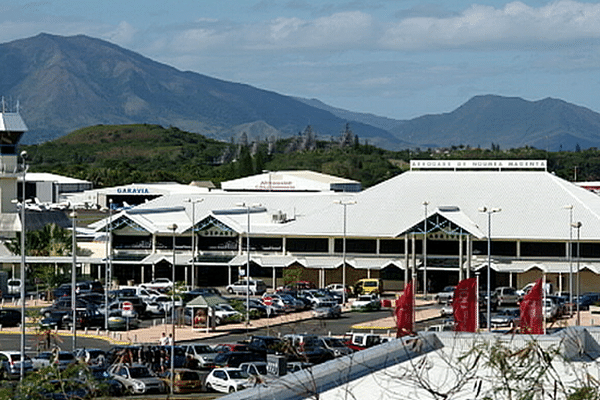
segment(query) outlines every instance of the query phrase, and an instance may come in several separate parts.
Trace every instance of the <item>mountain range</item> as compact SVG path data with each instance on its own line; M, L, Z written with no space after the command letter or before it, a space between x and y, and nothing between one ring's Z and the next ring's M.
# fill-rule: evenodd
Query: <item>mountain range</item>
M105 41L81 35L66 37L40 33L34 37L0 44L0 94L14 104L18 100L21 113L30 131L24 135L23 143L31 144L49 141L82 127L103 124L126 124L143 123L173 126L223 141L229 141L245 133L252 141L296 135L310 125L320 140L337 139L348 123L360 140L385 149L396 150L412 147L446 147L462 145L487 148L493 143L505 148L529 146L550 150L600 147L600 114L586 108L551 98L535 101L490 95L476 96L450 113L423 116L409 120L396 120L370 114L352 112L329 106L316 99L304 99L286 96L240 83L228 82L190 71L181 71Z

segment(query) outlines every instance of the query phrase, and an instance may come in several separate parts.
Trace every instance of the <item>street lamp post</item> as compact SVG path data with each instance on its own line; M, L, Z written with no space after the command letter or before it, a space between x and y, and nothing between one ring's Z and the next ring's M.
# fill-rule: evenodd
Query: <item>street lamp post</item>
M25 150L20 153L22 164L22 188L21 217L21 239L20 243L21 247L21 258L20 273L21 285L20 289L21 305L21 330L20 353L21 360L25 359L25 344L26 340L25 319L26 314L25 291L26 286L25 281L25 263L26 259L25 244L26 229L25 222L25 212L26 190L26 172L28 168L26 163L27 153ZM24 379L24 362L20 362L20 380Z
M173 255L172 278L172 319L172 340L170 344L171 346L170 363L171 377L170 384L171 394L175 393L174 392L174 357L175 335L175 276L176 254L176 236L175 234L178 227L177 224L173 223L167 228L173 232L172 236L173 248Z
M576 289L577 301L576 308L577 318L576 320L577 326L580 326L580 267L580 231L582 224L579 220L578 222L572 223L571 227L577 229L577 261L576 284Z
M347 225L347 206L356 204L356 201L352 200L336 200L335 203L343 206L343 230L342 253L343 260L342 271L342 283L343 289L342 300L342 304L345 304L347 299L346 298L346 247Z
M110 282L112 271L111 272L112 260L112 243L111 239L112 229L111 225L112 223L112 201L113 200L109 199L109 214L108 223L106 226L106 258L105 285L105 329L108 333L108 321L109 317L108 306L108 294L110 286Z
M428 200L423 202L424 210L424 219L423 242L423 281L424 299L427 300L428 293L427 280L427 208L429 204Z
M76 222L77 214L73 205L71 216L72 220L72 260L71 283L71 297L72 319L72 351L75 352L76 346L76 280L76 267L77 257L76 252L77 248L76 229ZM108 310L108 304L107 307Z
M480 208L479 211L487 214L488 218L487 225L488 223L487 248L488 252L487 273L487 321L487 329L489 333L491 330L491 272L491 217L493 213L501 212L501 208L490 208L483 206L485 207Z
M195 221L195 205L203 201L203 198L195 199L188 198L183 201L191 203L192 209L192 224L191 228L192 240L192 260L191 283L191 289L193 290L195 287L195 264L196 246Z
M568 258L569 262L569 313L571 317L573 313L573 277L572 254L572 243L573 221L573 211L574 205L566 205L562 208L569 210L569 239L567 253Z
M237 206L241 207L246 209L247 219L247 227L246 242L247 252L246 275L246 325L249 326L250 324L249 314L249 310L250 276L250 217L251 209L255 209L261 210L262 204L257 204L251 205L244 203L238 203Z

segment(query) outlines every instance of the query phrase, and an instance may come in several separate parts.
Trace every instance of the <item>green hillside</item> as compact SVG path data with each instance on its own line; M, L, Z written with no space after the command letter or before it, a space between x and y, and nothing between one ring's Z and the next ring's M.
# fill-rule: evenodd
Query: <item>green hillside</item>
M358 137L353 136L342 145L338 142L315 141L307 149L305 137L301 135L269 143L265 142L244 144L226 143L210 139L198 134L183 131L173 127L166 128L156 125L141 124L137 125L96 126L77 130L55 141L22 147L29 152L31 172L49 172L92 181L96 187L114 186L132 183L173 181L186 184L197 180L209 180L217 184L223 181L259 173L265 170L310 170L361 181L364 187L372 186L406 170L411 159L548 159L548 170L568 180L600 180L600 152L594 148L585 151L565 152L550 152L529 148L503 150L497 145L493 144L491 149L471 148L462 146L441 150L420 149L395 152L380 149L367 144L360 144Z

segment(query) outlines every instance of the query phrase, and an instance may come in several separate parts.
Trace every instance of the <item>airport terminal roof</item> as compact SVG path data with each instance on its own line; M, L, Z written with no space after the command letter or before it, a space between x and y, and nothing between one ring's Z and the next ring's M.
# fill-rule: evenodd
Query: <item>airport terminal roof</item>
M150 201L123 213L149 231L162 234L172 233L166 228L173 223L178 225L177 233L189 232L193 212L197 224L211 218L238 233L247 232L248 218L246 206L250 208L250 230L252 235L328 237L342 236L343 226L343 207L339 203L347 203L346 232L348 237L365 238L396 238L418 230L423 223L426 207L430 225L429 230L436 229L436 224L443 221L478 238L486 237L488 232L488 215L480 211L480 207L497 208L502 210L492 215L491 238L510 240L567 240L570 233L570 220L583 222L579 234L583 240L600 240L600 197L570 182L544 171L408 171L360 193L285 193L279 192L239 193L212 192L199 194L177 193ZM189 198L203 201L195 203L193 211ZM94 226L99 230L103 229L103 221ZM572 205L572 209L565 209L565 205Z

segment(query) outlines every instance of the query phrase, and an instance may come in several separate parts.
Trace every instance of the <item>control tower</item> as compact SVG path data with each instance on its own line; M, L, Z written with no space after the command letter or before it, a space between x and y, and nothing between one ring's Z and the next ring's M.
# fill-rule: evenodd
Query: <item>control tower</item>
M24 162L20 158L18 152L18 144L22 136L27 130L27 128L19 113L17 104L16 111L8 111L4 99L2 99L0 105L0 236L5 237L14 237L14 233L21 230L20 220L17 211L17 206L15 202L18 194L17 189L17 182L18 178L23 178L24 172Z

